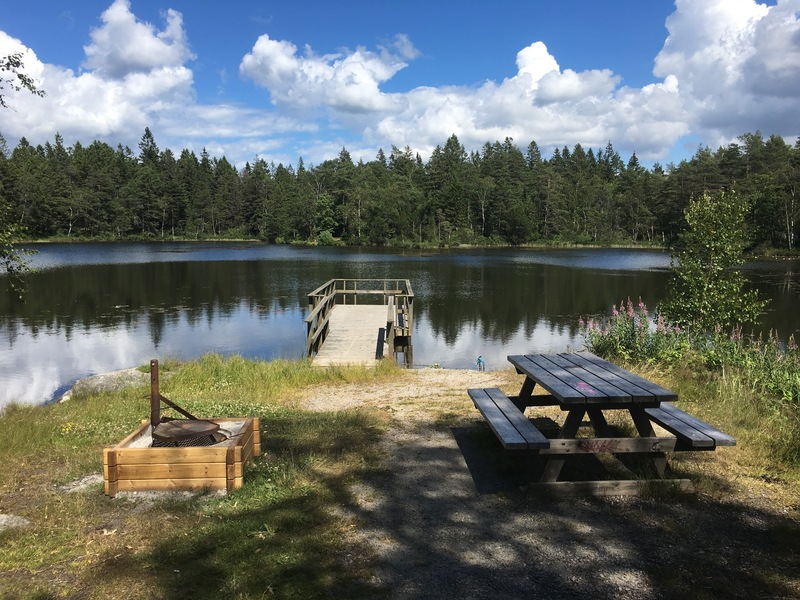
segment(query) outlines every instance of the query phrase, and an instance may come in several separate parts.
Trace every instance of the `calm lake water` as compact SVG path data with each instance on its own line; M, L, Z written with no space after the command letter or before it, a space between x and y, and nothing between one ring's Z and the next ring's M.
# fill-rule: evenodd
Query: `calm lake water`
M415 293L414 367L474 368L477 355L483 355L488 369L507 369L507 354L566 350L583 346L578 329L578 318L608 314L612 305L630 297L653 307L665 296L670 258L666 252L611 249L502 249L418 251L272 246L254 243L122 243L118 244L49 244L36 246L29 263L38 270L29 276L25 303L8 294L0 297L0 407L10 402L41 403L56 399L80 377L145 364L152 358L193 358L209 352L263 359L303 357L305 349L305 316L308 293L331 278L409 278ZM761 295L772 299L761 328L777 330L784 339L791 333L800 338L800 261L760 262L747 266L747 275Z

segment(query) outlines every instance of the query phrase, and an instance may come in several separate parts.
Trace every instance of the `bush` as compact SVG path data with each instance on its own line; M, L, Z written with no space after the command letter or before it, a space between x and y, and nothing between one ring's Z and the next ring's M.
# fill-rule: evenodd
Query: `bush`
M672 276L669 287L671 293L662 308L671 321L699 332L709 332L717 328L728 329L741 323L756 323L765 305L753 290L744 291L745 277L737 268L743 261L743 252L746 244L745 219L749 204L735 194L719 191L712 196L708 192L691 201L685 212L688 229L681 235L682 249L678 256L673 256Z
M339 245L337 241L333 236L331 232L327 230L320 232L317 238L317 244L321 246L332 246Z

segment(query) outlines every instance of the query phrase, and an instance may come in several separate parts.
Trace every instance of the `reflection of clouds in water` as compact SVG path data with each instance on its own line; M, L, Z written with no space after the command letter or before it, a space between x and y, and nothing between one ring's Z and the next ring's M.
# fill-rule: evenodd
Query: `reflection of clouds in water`
M486 334L478 327L465 325L459 332L456 342L449 346L442 336L434 334L424 315L416 325L413 337L415 366L426 366L437 364L444 368L476 368L477 356L482 355L486 365L486 370L500 370L512 368L506 357L513 354L566 352L571 349L581 349L583 345L583 337L570 335L569 329L555 326L542 319L536 326L530 336L525 334L525 328L521 325L509 338L507 342L501 345L491 341L486 341Z
M12 401L28 404L46 401L52 398L56 391L80 377L107 372L141 364L148 350L135 342L136 333L121 328L94 330L73 330L68 338L64 331L48 332L40 330L35 337L28 331L20 332L15 340L12 352L8 353L13 360L0 366L0 377L5 383L4 388L0 393L0 406Z
M227 355L238 354L254 358L301 358L305 349L305 326L299 310L264 313L243 304L227 316L218 315L213 319L193 319L190 324L183 313L175 322L164 323L157 347L150 333L151 322L145 317L137 318L130 327L123 326L71 330L68 337L63 329L56 331L41 329L34 335L29 329L18 328L13 343L3 353L4 359L0 365L0 380L4 384L0 390L0 407L10 402L33 404L48 401L77 379L91 375L147 364L151 358L177 358L188 359L212 352Z
M35 336L27 329L19 329L12 345L4 353L7 358L0 366L0 378L5 384L0 393L0 406L9 402L40 403L59 395L78 378L146 364L152 358L191 359L211 352L226 355L238 354L254 359L303 358L305 350L305 323L301 309L264 311L244 301L225 315L217 313L213 319L193 318L189 323L185 313L162 324L157 346L150 332L153 325L148 317L140 315L131 326L100 327L72 330L68 339L63 329L58 331L40 330ZM582 342L569 334L568 329L552 325L545 320L540 321L528 337L522 324L503 345L487 340L480 326L465 325L459 330L454 344L448 344L442 335L434 334L425 313L418 315L414 326L414 366L426 366L436 363L446 368L475 368L477 355L483 355L488 371L510 368L506 355L536 352L562 352Z

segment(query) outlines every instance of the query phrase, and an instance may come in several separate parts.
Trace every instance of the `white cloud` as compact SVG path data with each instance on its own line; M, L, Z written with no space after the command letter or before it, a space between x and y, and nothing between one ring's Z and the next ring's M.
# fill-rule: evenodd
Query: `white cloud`
M540 42L536 42L518 52L516 62L520 77L528 76L530 79L530 88L536 89L538 82L547 74L553 72L559 72L560 68L554 57L550 55L544 43Z
M580 73L568 69L563 72L552 71L544 75L539 82L537 97L537 102L541 104L548 104L558 102L568 102L579 101L588 97L603 97L611 94L619 82L620 77L615 75L609 70L593 70Z
M346 146L355 159L372 160L379 147L410 146L425 158L454 132L469 150L509 136L523 146L534 139L545 152L561 146L603 147L610 139L619 152L635 152L644 160L661 160L688 133L713 146L755 129L791 137L800 134L796 115L800 113L800 0L782 0L770 7L751 0L676 0L675 10L666 23L669 35L653 63L656 82L638 89L621 85L623 74L605 68L581 71L561 66L542 41L535 41L516 54L516 75L475 86L419 87L389 94L381 87L421 54L407 35L399 35L371 50L361 47L322 56L288 41L261 35L238 64L241 76L268 91L271 104L242 106L226 96L226 103L207 105L197 103L191 62L194 58L180 12L167 10L161 28L137 19L128 0L115 0L101 16L99 26L91 31L81 72L43 63L21 42L0 31L0 56L24 49L26 69L47 93L45 99L22 93L6 94L13 110L0 112L0 131L11 139L25 136L35 143L51 140L57 130L69 141L101 139L115 145L119 142L135 147L145 126L151 127L161 147L222 149L231 161L240 165L256 156L294 163L301 154L308 164L319 164Z
M403 95L402 109L384 117L368 130L369 137L378 140L389 140L398 147L410 146L419 149L424 156L454 132L467 148L479 148L485 143L510 137L524 146L533 139L544 149L580 143L590 147L603 147L610 139L619 147L627 147L644 157L663 155L674 142L687 131L675 78L641 89L617 88L620 78L609 70L563 71L542 42L535 42L517 54L518 74L499 83L488 81L478 88L418 88Z
M144 73L167 67L177 68L194 57L188 46L188 41L183 28L182 15L176 11L169 9L166 14L166 25L164 31L157 31L153 25L139 21L131 11L129 0L115 0L113 4L101 15L103 25L93 30L90 35L92 43L84 47L86 58L84 65L93 70L100 76L119 79L133 73Z
M769 7L750 0L677 0L675 13L666 20L669 36L655 60L654 73L661 78L673 77L680 88L689 126L699 137L715 142L733 138L739 134L758 129L791 137L800 134L800 126L796 117L800 112L800 0L779 0L776 6Z
M384 47L379 55L362 48L349 52L318 56L308 46L304 56L297 56L297 47L290 42L274 40L264 33L257 41L250 52L244 56L240 65L241 75L266 88L274 104L286 107L310 108L324 106L337 111L356 113L391 110L395 102L391 96L380 91L379 86L407 65L401 57L413 57L417 53L406 36L398 36L394 45L399 55Z

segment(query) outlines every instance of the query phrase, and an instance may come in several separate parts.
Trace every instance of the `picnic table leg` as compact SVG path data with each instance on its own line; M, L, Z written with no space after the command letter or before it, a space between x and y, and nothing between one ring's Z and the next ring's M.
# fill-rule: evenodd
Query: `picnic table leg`
M524 413L532 394L536 384L536 382L527 376L524 381L521 389L516 399L512 398L512 401L519 410Z
M641 437L654 437L655 433L650 420L644 410L645 409L631 407L629 410L630 414L638 432ZM665 453L660 452L651 454L651 459L659 478L664 479L666 473L667 461Z
M569 410L566 418L558 437L560 439L574 439L583 420L584 415L586 411L582 408ZM565 458L563 455L550 455L547 460L541 477L539 482L556 482L564 465Z
M613 437L612 433L603 413L601 409L594 408L590 408L586 410L595 431L596 437Z

